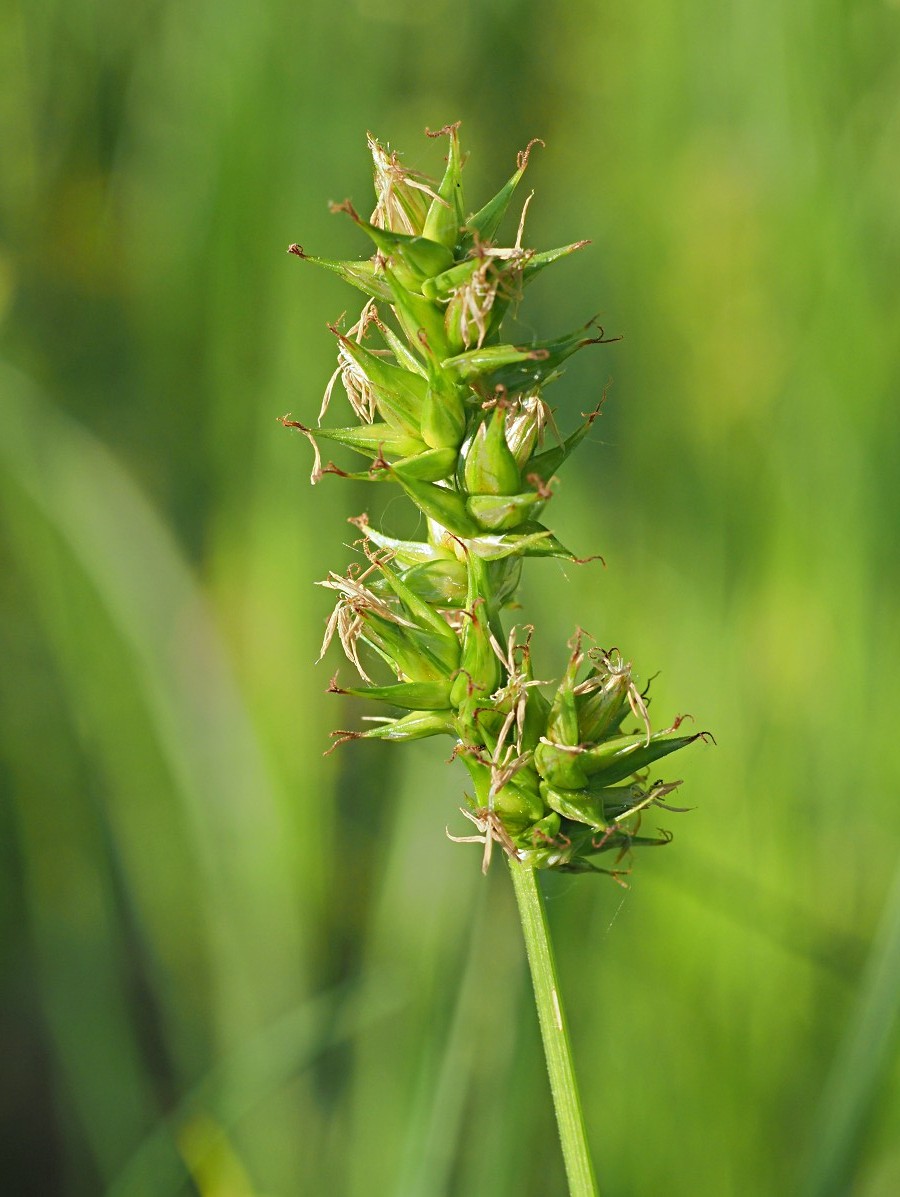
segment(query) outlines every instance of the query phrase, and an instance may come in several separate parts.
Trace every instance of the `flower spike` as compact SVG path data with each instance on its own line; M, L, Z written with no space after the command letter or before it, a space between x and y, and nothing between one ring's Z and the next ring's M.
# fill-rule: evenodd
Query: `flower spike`
M367 718L365 730L336 732L333 746L361 738L398 742L450 734L475 790L464 813L476 832L451 839L482 844L485 869L496 845L511 858L533 868L606 873L623 885L621 868L602 869L595 858L670 842L670 832L642 833L641 818L654 808L677 811L663 801L681 782L649 779L651 766L709 735L654 728L631 662L617 651L595 648L579 630L555 687L534 677L531 661L532 628L505 630L503 613L514 604L524 559L550 556L581 563L539 519L552 496L555 475L587 437L606 396L564 437L543 394L570 356L588 346L613 342L595 320L561 337L527 343L503 340L502 322L535 278L589 244L583 240L540 252L523 243L531 194L524 200L513 245L496 243L536 141L519 154L515 171L496 195L472 215L465 217L459 125L453 123L430 136L446 138L446 162L439 183L403 165L397 153L369 134L376 198L370 221L363 219L348 200L334 208L350 216L375 251L358 262L315 257L294 243L290 253L336 274L367 298L357 321L345 332L333 324L338 360L315 428L286 416L281 421L310 440L314 453L313 482L327 475L397 486L423 517L423 539L400 539L356 516L358 564L321 582L337 598L323 637L322 654L336 637L362 684L342 687L334 676L328 692L372 701L392 713ZM336 381L341 380L357 423L334 427L323 423ZM363 469L322 462L318 438L367 461Z

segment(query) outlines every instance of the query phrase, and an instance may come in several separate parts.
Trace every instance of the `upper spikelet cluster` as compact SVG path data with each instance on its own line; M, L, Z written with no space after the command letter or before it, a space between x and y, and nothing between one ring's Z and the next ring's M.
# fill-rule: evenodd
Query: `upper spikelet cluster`
M347 201L339 205L375 246L371 258L341 262L309 255L297 244L289 252L338 274L368 297L357 321L344 331L333 325L339 356L315 429L285 416L283 423L304 433L314 447L313 483L326 474L398 484L427 519L427 540L408 541L390 537L359 516L361 562L322 583L338 594L322 652L335 634L365 685L331 690L380 701L408 713L380 721L368 731L335 733L341 739L364 737L397 741L450 734L475 787L466 812L485 847L485 868L494 842L531 865L581 871L596 868L591 858L607 850L668 842L668 834L638 835L641 811L657 805L679 784L648 780L651 763L700 737L677 734L678 724L655 733L629 664L617 652L583 647L583 633L574 638L566 671L551 698L532 675L529 627L504 632L500 615L515 593L524 557L575 558L540 520L558 470L590 429L598 407L568 436L561 436L542 394L569 356L588 345L609 343L594 322L564 336L525 344L502 341L501 322L539 272L588 244L582 241L541 253L523 246L526 199L512 247L498 246L496 238L528 164L533 142L519 155L515 172L495 196L474 214L465 214L458 124L431 134L449 139L446 170L439 183L402 166L398 156L369 135L377 203L368 221ZM342 445L368 459L368 469L352 473L321 459L320 438ZM321 425L339 381L357 420L345 428ZM369 676L379 659L393 677L384 685Z

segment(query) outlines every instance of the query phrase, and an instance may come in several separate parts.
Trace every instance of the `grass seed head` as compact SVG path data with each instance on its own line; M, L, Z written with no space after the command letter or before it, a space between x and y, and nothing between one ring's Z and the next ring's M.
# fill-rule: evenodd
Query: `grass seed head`
M335 733L335 744L359 737L401 742L438 735L450 735L475 787L466 815L477 834L450 838L481 844L486 868L494 847L537 867L609 873L622 884L622 869L600 869L595 857L668 842L670 833L642 834L640 820L663 801L680 782L648 781L650 765L705 736L679 734L677 725L655 733L630 663L614 650L585 649L579 632L555 690L532 676L531 630L504 632L503 611L514 603L524 559L551 556L579 563L541 521L557 472L589 433L600 404L567 436L559 431L543 393L575 352L611 341L594 320L562 337L524 342L503 341L502 322L537 276L588 244L582 240L545 252L522 244L531 195L522 203L514 242L505 246L498 240L535 142L519 155L514 173L485 206L466 216L459 125L437 130L447 150L440 182L406 166L396 152L369 134L377 202L368 221L347 201L334 208L351 218L373 248L369 258L343 262L317 257L292 244L291 254L337 274L367 297L359 316L345 333L331 325L338 342L338 365L326 389L316 430L284 417L314 445L313 482L326 475L397 486L423 516L423 540L399 539L357 517L365 563L321 583L338 596L325 630L322 653L336 636L364 685L342 688L334 677L329 691L372 701L402 713L368 717L365 730ZM362 471L321 462L316 436L367 459ZM324 426L339 379L358 423L351 427ZM629 715L640 725L623 731Z

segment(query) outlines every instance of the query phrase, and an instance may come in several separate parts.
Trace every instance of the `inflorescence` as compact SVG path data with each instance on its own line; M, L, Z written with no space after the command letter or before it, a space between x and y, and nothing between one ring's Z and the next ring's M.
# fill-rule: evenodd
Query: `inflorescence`
M369 730L335 732L336 743L359 738L403 741L448 734L475 790L463 811L476 833L452 839L483 844L486 870L494 843L527 865L571 871L599 871L596 856L670 841L670 834L640 835L641 816L650 806L673 810L665 801L680 781L650 780L650 765L708 733L680 734L679 722L654 733L648 715L648 695L635 682L632 666L618 651L585 646L585 633L575 634L564 674L553 693L532 674L530 625L504 630L500 614L514 599L524 557L552 557L579 562L540 520L558 470L591 428L599 406L569 436L561 436L542 392L576 350L611 341L594 322L556 339L517 345L502 341L501 324L539 272L584 247L584 240L542 253L522 246L527 198L512 247L500 247L495 239L528 163L532 142L518 157L516 171L492 199L471 216L464 209L458 124L432 134L450 139L446 170L439 184L412 170L370 135L377 203L368 221L347 201L338 206L374 244L375 254L361 261L336 261L310 256L297 244L289 252L336 273L368 297L357 321L345 331L330 325L338 343L338 365L325 393L316 429L284 416L282 422L307 437L314 449L313 483L326 474L397 484L427 520L426 540L395 539L371 526L366 514L356 518L361 558L344 576L332 573L322 584L338 596L321 651L336 636L364 685L343 688L334 677L329 690L375 701L407 713L378 719ZM368 459L368 469L351 473L321 459L320 438L346 447ZM321 426L339 381L357 420L348 427ZM369 674L378 667L392 675L384 685Z

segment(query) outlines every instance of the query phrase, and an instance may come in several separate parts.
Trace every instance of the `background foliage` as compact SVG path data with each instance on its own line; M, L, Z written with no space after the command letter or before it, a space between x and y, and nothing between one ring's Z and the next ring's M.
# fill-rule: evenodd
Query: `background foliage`
M549 337L598 312L624 343L581 355L552 396L569 424L614 379L602 422L561 483L549 519L575 551L604 553L609 568L532 564L524 611L540 628L539 677L559 672L576 622L653 674L655 720L689 710L720 742L682 763L692 814L672 818L674 847L639 857L628 892L595 878L547 879L589 1121L607 1194L891 1194L900 1190L897 994L900 989L897 394L900 383L900 7L880 0L602 5L494 0L471 6L392 0L328 3L5 0L0 17L0 405L0 786L2 793L3 1124L11 1193L92 1197L547 1194L561 1191L562 1173L508 881L500 867L483 882L477 852L445 840L464 781L431 751L355 744L323 760L328 731L360 713L323 697L329 666L312 667L329 600L312 582L348 560L346 521L370 496L330 480L310 491L308 448L275 422L285 410L308 419L332 368L334 343L322 326L357 299L283 253L291 239L335 258L369 251L325 201L369 198L366 127L436 174L443 151L421 132L462 117L473 207L508 175L516 151L537 134L529 242L546 247L589 235L594 244L530 291L521 326Z

